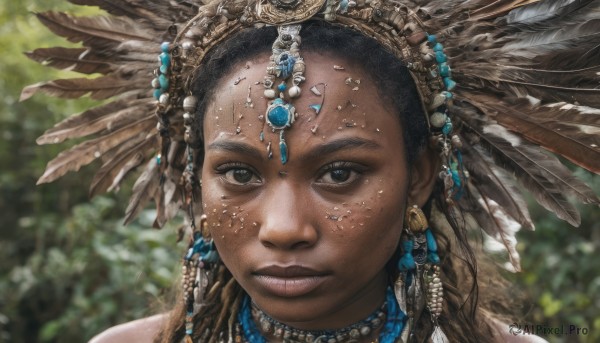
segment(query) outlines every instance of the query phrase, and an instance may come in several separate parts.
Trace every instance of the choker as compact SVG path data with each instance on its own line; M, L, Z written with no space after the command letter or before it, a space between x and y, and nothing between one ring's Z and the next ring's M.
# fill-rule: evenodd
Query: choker
M377 343L394 343L401 333L407 317L399 308L392 289L388 288L386 295L386 300L382 306L365 319L359 322L338 330L319 330L313 331L296 329L275 320L256 307L251 305L250 296L245 296L238 317L239 323L236 335L236 342L255 343L267 343L262 334L272 335L286 343L339 343L354 342L359 339L367 337L383 325ZM253 313L259 318L260 330L256 325L253 319Z

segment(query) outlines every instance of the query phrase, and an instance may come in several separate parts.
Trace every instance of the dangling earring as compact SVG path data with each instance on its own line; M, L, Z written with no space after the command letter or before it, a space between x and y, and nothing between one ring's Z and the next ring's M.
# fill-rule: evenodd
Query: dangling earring
M399 275L395 285L395 294L400 307L409 317L409 323L402 334L403 341L407 342L414 338L414 319L418 317L425 304L430 312L434 328L432 336L432 343L447 343L447 339L440 327L437 320L442 311L443 295L439 266L440 260L434 235L428 224L427 218L421 209L415 205L408 208L406 212L405 222L407 227L402 242L402 254L398 262ZM424 298L423 291L427 292Z
M193 212L191 217L192 235L188 251L183 260L182 278L185 308L186 313L185 324L185 343L192 343L193 325L193 317L202 303L207 290L213 282L214 277L214 273L220 260L218 253L209 232L206 215L201 215L200 230L196 227L193 215Z

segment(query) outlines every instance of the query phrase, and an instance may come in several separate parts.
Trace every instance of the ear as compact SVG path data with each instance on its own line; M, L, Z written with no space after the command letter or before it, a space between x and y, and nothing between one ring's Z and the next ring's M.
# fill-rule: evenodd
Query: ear
M427 148L419 155L410 168L408 196L408 206L415 205L423 207L430 196L437 181L441 161L438 155L431 147L427 146Z

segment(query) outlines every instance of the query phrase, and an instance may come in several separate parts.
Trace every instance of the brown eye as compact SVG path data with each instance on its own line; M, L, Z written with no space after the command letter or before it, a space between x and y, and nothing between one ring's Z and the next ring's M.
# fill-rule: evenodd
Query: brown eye
M221 174L221 178L226 182L233 185L243 186L244 185L261 183L261 180L257 173L253 169L249 167L244 164L238 163L228 163L217 167L215 170L218 174Z
M351 175L351 171L346 169L337 169L329 172L331 180L337 183L341 183L345 182L349 179Z
M365 168L362 166L355 163L347 162L335 162L331 164L324 167L321 172L321 176L317 179L317 183L333 185L346 185L352 183L360 177Z
M232 174L232 178L238 183L243 184L248 183L252 180L253 176L253 174L250 170L246 169L233 169L227 174L231 173Z

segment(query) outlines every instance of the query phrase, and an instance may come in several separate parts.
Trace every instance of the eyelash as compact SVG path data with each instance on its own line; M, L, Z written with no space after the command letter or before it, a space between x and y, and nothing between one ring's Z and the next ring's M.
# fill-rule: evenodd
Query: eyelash
M319 177L317 181L322 179L327 173L337 170L346 170L352 173L359 174L352 180L334 184L330 184L330 186L335 187L340 187L349 185L354 183L360 176L366 172L367 168L360 164L352 162L342 161L337 161L324 166L319 172Z
M228 172L236 170L247 170L255 177L259 180L261 180L257 173L254 169L247 165L243 163L239 162L228 162L218 166L214 169L216 174L220 175L221 179L225 182L238 186L246 186L251 184L250 182L246 183L236 183L226 179Z

